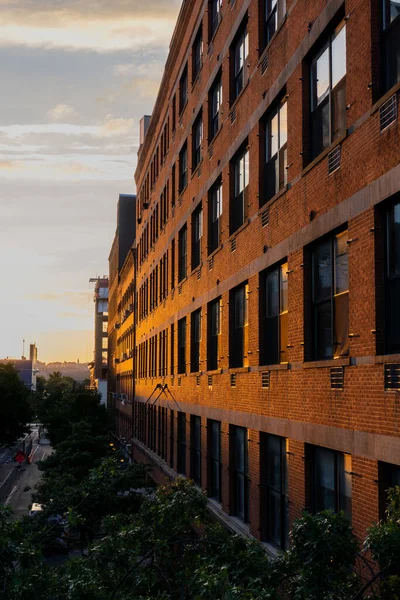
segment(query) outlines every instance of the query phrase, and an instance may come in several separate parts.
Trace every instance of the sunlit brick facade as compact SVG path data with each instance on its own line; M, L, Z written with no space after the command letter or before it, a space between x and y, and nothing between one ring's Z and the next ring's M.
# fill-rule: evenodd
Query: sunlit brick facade
M285 0L185 0L179 16L155 107L139 156L135 177L137 186L135 398L133 408L134 458L158 464L157 477L181 473L195 480L209 495L211 508L233 526L279 548L285 547L291 522L304 508L344 510L359 537L384 509L386 488L400 480L399 394L400 344L400 153L398 115L400 17L395 2L376 0Z

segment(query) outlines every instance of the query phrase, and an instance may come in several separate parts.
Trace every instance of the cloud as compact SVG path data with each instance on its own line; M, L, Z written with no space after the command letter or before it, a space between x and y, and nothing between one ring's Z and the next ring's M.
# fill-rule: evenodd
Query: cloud
M0 170L8 170L8 171L20 169L22 165L20 161L14 160L0 160Z
M110 114L106 116L105 121L100 130L100 136L118 135L132 133L133 130L134 120L133 118L127 119L116 117Z
M72 106L65 104L58 104L51 109L47 113L51 120L56 121L64 121L76 116L77 114L75 110Z

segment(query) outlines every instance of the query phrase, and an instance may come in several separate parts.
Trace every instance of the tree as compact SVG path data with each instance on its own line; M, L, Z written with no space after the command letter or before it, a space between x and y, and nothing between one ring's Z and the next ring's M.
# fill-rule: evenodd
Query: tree
M32 412L28 400L30 392L20 379L17 370L10 362L9 364L0 364L0 444L12 444L25 433L29 431L29 423L32 416Z

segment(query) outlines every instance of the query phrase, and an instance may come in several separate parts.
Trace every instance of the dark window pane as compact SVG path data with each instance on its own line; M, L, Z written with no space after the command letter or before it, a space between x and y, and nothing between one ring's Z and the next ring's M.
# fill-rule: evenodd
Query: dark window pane
M315 349L315 359L327 359L332 358L333 349L332 346L332 307L330 299L328 302L322 303L316 306L314 311Z
M327 240L316 247L313 253L313 296L314 302L322 301L331 297L332 293L332 266L331 245L331 241Z
M315 451L315 509L317 512L322 510L329 509L336 510L335 485L335 456L333 452L322 448L317 448Z

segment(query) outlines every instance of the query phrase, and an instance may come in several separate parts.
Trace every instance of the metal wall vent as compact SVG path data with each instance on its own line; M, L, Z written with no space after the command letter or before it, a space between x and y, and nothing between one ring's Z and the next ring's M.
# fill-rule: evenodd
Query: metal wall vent
M232 124L236 119L236 107L231 111L230 116L230 120Z
M198 374L196 377L196 386L200 386L200 377Z
M208 149L208 155L210 159L213 157L213 144L211 144Z
M197 280L200 280L201 278L201 271L200 267L197 271Z
M212 270L214 265L214 257L211 257L208 261L208 266L209 270Z
M181 386L181 377L178 377L178 386Z
M330 370L330 381L331 389L343 389L344 387L344 367L337 366L339 367L332 367Z
M213 383L213 379L212 375L209 375L208 378L208 387L212 387Z
M262 388L267 389L270 387L270 372L268 371L264 372L262 372Z
M395 94L389 98L380 108L380 131L382 132L397 120L397 95Z
M266 53L263 58L261 64L261 74L264 74L268 67L268 53Z
M201 174L201 164L198 168L197 173L198 178L200 178Z
M400 364L396 363L390 364L384 364L384 380L385 390L400 390Z
M262 227L264 227L268 225L269 223L269 208L266 208L261 214L261 219Z
M232 373L230 376L230 386L233 388L237 387L236 386L236 373Z
M341 146L339 143L328 155L328 174L331 174L340 168L341 162Z
M182 285L179 285L178 290L178 294L181 295L182 291Z
M231 244L231 252L237 251L236 250L236 237L232 238L234 239L231 239L230 246Z

